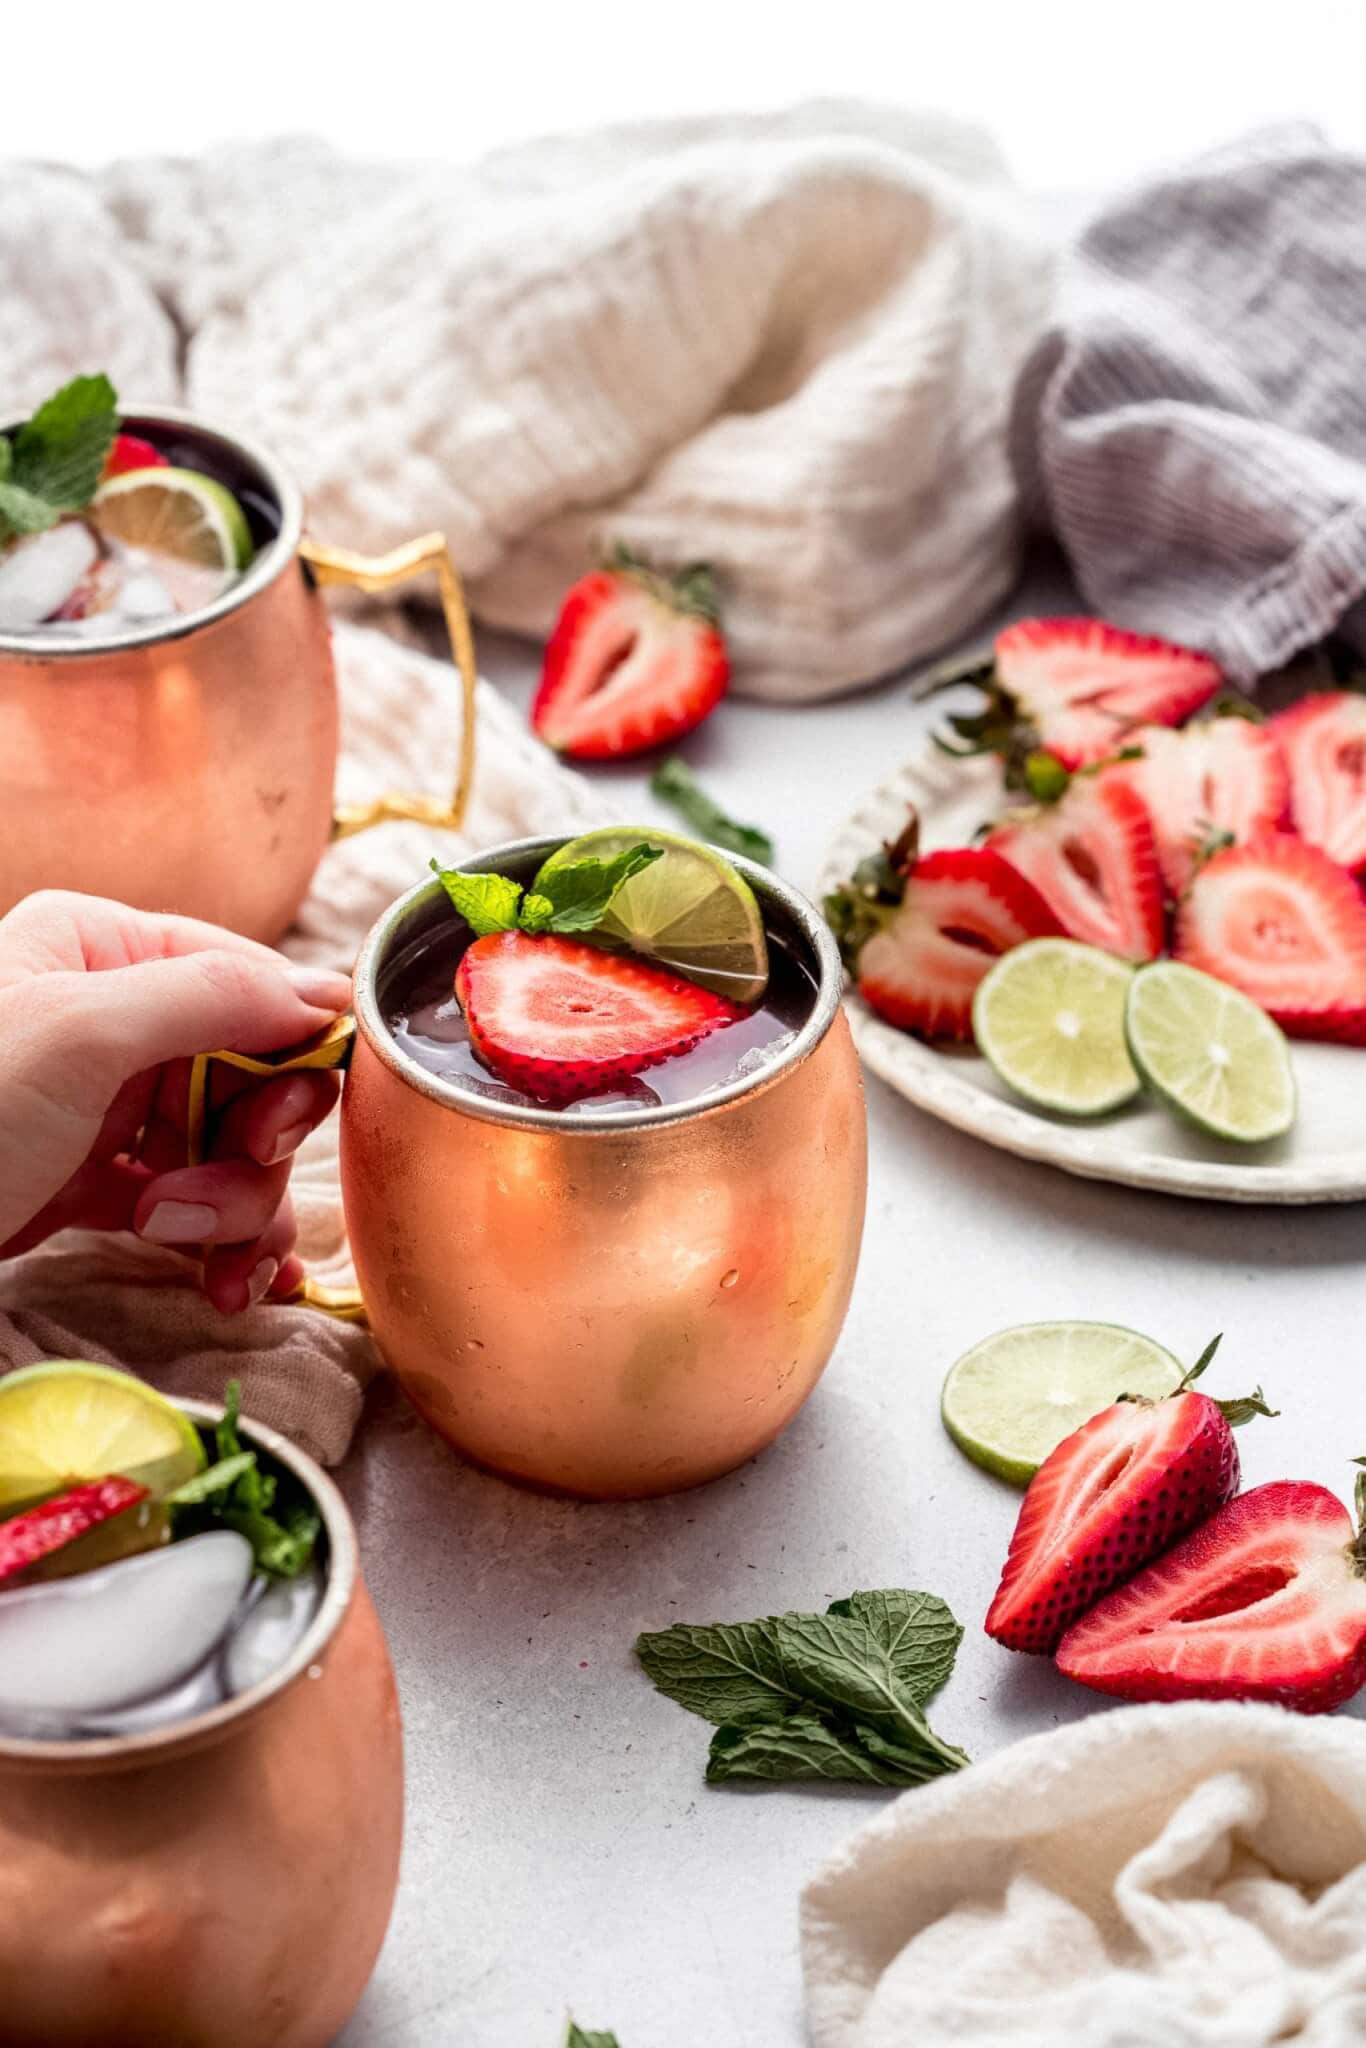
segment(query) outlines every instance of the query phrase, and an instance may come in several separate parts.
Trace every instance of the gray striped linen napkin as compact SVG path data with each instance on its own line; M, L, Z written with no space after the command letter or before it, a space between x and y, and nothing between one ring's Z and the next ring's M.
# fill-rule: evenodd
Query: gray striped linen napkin
M1247 685L1335 631L1366 654L1366 160L1332 150L1314 128L1297 124L1263 130L1124 194L1093 218L1064 262L1055 322L1026 365L1012 410L1012 457L1029 515L1059 538L1087 603L1114 622L1205 648L1235 681Z

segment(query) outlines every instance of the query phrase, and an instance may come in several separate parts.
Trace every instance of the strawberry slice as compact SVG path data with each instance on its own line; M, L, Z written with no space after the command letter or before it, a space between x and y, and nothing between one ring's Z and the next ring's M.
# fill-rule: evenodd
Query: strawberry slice
M1036 890L995 853L984 848L952 849L917 858L917 828L914 816L899 841L860 866L852 882L826 900L826 914L864 999L893 1025L929 1036L970 1041L973 993L997 957L1030 938L1059 935L1060 925Z
M1366 1546L1342 1503L1327 1489L1313 1483L1284 1481L1262 1485L1231 1501L1166 1556L1110 1595L1067 1632L1056 1655L1060 1671L1094 1690L1130 1700L1223 1699L1271 1701L1302 1712L1326 1712L1353 1696L1366 1680Z
M1142 747L1143 755L1123 771L1148 808L1164 882L1171 899L1178 900L1189 884L1201 849L1216 833L1243 843L1280 827L1286 819L1289 778L1273 732L1241 716L1227 716L1175 730L1159 727L1137 728L1128 737L1128 744Z
M147 1499L148 1489L119 1475L81 1484L0 1525L0 1584L18 1575L104 1522Z
M1312 695L1270 722L1289 772L1291 813L1299 834L1343 866L1355 870L1366 869L1366 697L1344 691Z
M579 759L609 759L659 746L691 730L714 709L728 687L729 667L711 574L699 564L673 579L657 573L621 548L610 566L584 577L571 589L546 650L541 680L531 711L533 728L551 747Z
M1164 939L1163 896L1156 844L1145 804L1123 774L1109 771L1075 777L1056 801L1030 810L1007 814L985 842L1035 887L1067 935L1131 960L1149 960L1161 953Z
M126 472L151 467L168 466L169 458L146 439L120 432L115 438L103 471L104 480Z
M1270 1414L1259 1389L1246 1400L1222 1403L1191 1389L1217 1347L1217 1338L1172 1394L1161 1400L1125 1399L1104 1410L1059 1444L1037 1471L1026 1492L1002 1576L986 1618L986 1632L1013 1650L1046 1654L1054 1650L1071 1623L1111 1587L1128 1577L1237 1492L1241 1466L1231 1427L1255 1414Z
M482 1061L510 1085L541 1100L560 1104L597 1092L689 1049L747 1012L691 982L577 940L508 931L477 939L462 956L454 989L464 1012L472 1046Z
M1320 850L1289 834L1271 834L1246 847L1233 847L1217 853L1198 870L1177 916L1174 955L1238 988L1263 1007L1292 1035L1366 1045L1366 906L1352 877Z

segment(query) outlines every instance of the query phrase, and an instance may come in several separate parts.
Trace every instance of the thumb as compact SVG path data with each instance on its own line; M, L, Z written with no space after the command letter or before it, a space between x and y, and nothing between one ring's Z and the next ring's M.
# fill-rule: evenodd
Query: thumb
M223 948L76 975L44 976L27 986L58 996L51 983L64 982L57 1005L60 1044L52 1046L63 1068L61 1093L69 1102L88 1095L91 1108L110 1099L132 1076L172 1060L220 1048L258 1054L286 1047L318 1031L350 1003L350 979L335 972L298 966L284 959Z

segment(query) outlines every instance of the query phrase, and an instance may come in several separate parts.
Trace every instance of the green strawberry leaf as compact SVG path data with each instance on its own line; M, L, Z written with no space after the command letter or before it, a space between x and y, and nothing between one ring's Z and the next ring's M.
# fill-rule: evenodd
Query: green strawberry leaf
M11 472L13 481L58 511L78 511L88 504L96 491L118 427L116 391L106 375L75 377L44 403L18 431L13 442Z
M479 938L518 927L518 908L522 895L521 885L500 875L466 873L445 869L433 858L430 863L455 908Z

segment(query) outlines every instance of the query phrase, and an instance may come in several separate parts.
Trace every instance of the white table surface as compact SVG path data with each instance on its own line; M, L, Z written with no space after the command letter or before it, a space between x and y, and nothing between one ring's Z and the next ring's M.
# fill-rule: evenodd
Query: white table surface
M1246 1481L1302 1476L1349 1492L1349 1455L1366 1451L1360 1207L1245 1211L1091 1184L996 1153L935 1123L869 1078L870 1184L862 1262L845 1331L821 1387L782 1441L732 1477L683 1496L635 1505L580 1505L542 1499L466 1468L381 1385L342 1477L397 1670L407 1742L407 1828L401 1885L388 1943L343 2048L561 2048L565 2013L618 2034L623 2048L798 2048L803 2039L795 1915L800 1884L888 1795L830 1788L706 1788L702 1776L709 1729L654 1692L630 1656L640 1629L820 1605L860 1587L922 1586L945 1596L967 1629L954 1676L932 1712L937 1727L976 1756L1099 1706L1043 1662L1010 1656L980 1632L1019 1498L960 1458L937 1422L939 1383L954 1357L987 1331L1024 1320L1078 1315L1135 1324L1191 1358L1216 1329L1226 1332L1216 1391L1239 1394L1260 1380L1284 1415L1241 1432ZM793 711L730 700L685 751L720 800L774 834L782 873L809 888L833 828L908 746L921 718L902 680L837 703ZM483 667L524 703L535 663L528 650L485 642ZM636 770L613 770L623 815L665 822Z

